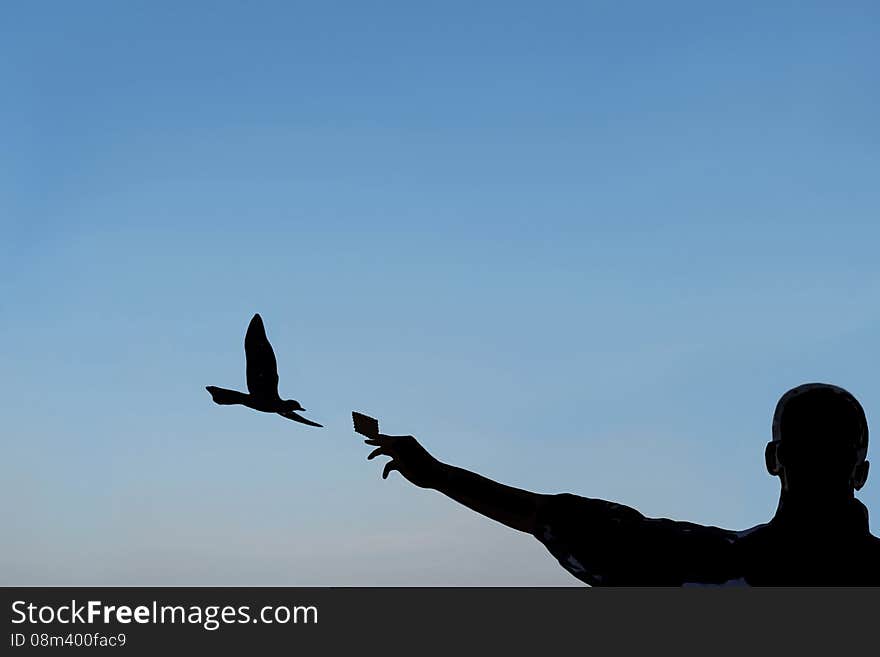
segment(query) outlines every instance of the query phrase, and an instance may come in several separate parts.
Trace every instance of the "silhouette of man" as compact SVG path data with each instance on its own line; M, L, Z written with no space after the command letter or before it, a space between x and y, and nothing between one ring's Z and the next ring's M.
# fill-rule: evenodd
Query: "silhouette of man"
M482 515L538 538L568 572L590 585L880 585L880 539L869 533L867 508L853 496L867 478L868 425L862 407L850 393L836 386L811 382L788 391L778 402L772 423L772 439L765 448L766 466L771 475L780 477L781 491L777 512L769 522L741 532L667 519L646 518L636 510L617 503L567 494L545 495L510 487L436 460L412 437L377 434L364 442L377 447L367 458L388 455L383 478L395 469L416 486L435 489Z

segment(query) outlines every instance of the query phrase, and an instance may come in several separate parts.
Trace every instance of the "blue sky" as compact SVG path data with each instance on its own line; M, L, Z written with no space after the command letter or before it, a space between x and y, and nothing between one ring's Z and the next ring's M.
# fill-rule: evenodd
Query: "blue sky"
M767 520L775 508L778 485L762 468L774 403L785 390L805 381L831 381L856 393L872 422L878 411L880 187L876 3L744 2L376 3L55 3L4 6L0 30L0 315L2 441L0 579L3 584L507 585L576 584L535 541L382 472L350 427L350 409L373 413L388 432L414 434L440 459L527 489L614 499L650 514L740 529ZM324 431L212 403L203 386L244 387L243 333L253 312L261 312L278 356L282 395L300 400ZM871 478L859 497L879 515L878 485Z

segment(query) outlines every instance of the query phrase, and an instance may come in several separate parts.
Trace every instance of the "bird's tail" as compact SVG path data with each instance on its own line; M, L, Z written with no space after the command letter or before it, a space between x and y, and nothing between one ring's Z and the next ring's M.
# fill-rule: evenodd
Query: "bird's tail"
M242 393L237 391L211 386L207 386L206 389L211 395L215 403L223 405L242 404L246 396Z

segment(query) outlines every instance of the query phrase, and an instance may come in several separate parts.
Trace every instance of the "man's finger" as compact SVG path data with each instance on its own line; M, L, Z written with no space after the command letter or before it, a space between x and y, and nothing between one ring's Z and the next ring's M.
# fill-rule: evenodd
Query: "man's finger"
M367 460L371 460L375 457L379 455L384 454L384 447L379 447L373 451L368 455Z
M373 446L380 446L386 444L382 441L381 441L373 439L368 439L363 441L365 442L363 443Z
M394 470L400 471L396 461L392 460L385 464L383 471L382 478L386 479L391 471Z

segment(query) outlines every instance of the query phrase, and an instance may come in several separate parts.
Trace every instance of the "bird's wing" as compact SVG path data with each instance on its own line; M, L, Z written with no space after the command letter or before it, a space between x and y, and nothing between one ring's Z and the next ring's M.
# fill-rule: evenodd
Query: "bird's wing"
M311 426L318 427L322 427L324 426L305 418L292 411L288 411L286 412L279 412L280 416Z
M250 323L245 338L247 388L253 396L274 398L278 396L278 376L276 359L272 347L267 338L263 323L259 314L255 314Z

